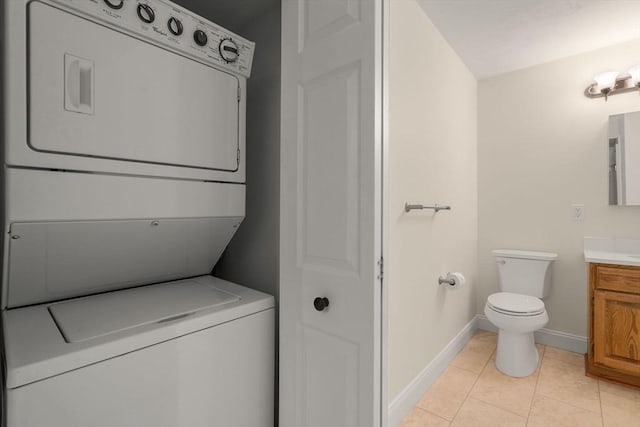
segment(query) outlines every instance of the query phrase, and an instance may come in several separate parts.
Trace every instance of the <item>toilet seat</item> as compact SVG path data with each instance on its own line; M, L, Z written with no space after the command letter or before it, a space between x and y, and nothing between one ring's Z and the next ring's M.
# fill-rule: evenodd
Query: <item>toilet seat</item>
M545 312L545 307L543 301L538 298L531 296L507 292L499 292L489 296L487 300L487 307L496 312L512 316L535 316Z

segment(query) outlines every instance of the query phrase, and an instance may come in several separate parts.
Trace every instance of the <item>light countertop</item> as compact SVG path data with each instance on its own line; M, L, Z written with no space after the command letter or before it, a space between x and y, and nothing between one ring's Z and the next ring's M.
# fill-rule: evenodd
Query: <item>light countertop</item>
M598 263L633 266L640 266L640 239L626 239L610 238L584 237L584 253L585 261L589 263Z

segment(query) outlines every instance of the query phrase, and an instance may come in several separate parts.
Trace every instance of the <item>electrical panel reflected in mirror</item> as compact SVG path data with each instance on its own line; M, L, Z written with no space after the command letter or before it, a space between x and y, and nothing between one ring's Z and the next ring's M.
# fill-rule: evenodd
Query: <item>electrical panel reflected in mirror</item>
M609 148L608 152L609 162L609 205L640 205L640 111L609 116Z

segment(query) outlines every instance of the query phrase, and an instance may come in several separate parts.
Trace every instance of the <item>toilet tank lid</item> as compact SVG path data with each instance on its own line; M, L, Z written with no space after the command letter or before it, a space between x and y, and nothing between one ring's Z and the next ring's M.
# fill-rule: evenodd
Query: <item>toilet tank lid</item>
M514 258L540 260L553 261L559 256L555 253L549 252L533 251L523 250L501 249L496 249L491 252L497 257Z

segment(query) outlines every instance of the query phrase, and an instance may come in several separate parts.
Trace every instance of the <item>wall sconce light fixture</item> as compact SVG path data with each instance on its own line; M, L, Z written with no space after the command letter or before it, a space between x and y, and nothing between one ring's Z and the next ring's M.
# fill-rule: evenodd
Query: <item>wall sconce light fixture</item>
M637 65L628 70L628 74L621 74L616 71L610 71L598 74L594 78L594 82L586 88L584 93L587 98L597 98L604 97L606 102L609 96L624 93L635 91L640 91L640 65Z

